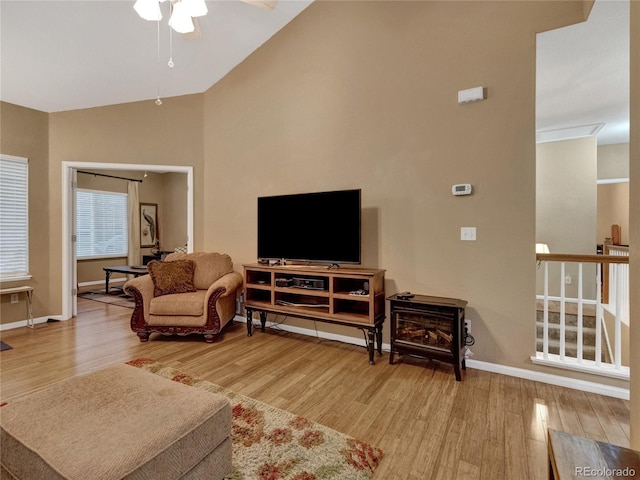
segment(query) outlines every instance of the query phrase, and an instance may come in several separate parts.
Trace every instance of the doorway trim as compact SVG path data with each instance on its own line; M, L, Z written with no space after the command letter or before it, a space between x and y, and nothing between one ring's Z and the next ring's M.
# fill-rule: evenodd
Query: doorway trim
M73 315L73 290L76 286L72 284L76 267L72 238L73 233L72 229L73 199L71 194L72 190L72 174L75 169L107 170L144 171L162 173L187 173L187 251L193 252L194 226L194 211L193 166L187 166L108 163L62 161L62 168L62 290L62 319L70 319Z

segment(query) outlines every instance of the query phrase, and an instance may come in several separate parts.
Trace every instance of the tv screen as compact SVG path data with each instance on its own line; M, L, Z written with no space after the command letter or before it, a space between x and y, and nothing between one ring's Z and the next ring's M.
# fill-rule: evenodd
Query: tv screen
M279 259L303 261L335 263L361 263L361 189L346 190L263 197L258 197L258 258L263 259Z

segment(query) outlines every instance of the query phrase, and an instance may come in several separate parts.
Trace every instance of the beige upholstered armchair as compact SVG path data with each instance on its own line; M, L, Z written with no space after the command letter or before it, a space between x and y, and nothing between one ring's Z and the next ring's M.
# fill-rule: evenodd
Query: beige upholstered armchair
M131 328L139 337L142 343L148 341L150 333L156 332L166 335L174 335L203 334L207 343L213 342L214 338L235 315L236 307L236 298L241 289L243 282L242 275L234 271L231 258L227 254L198 252L198 253L171 253L162 261L152 261L147 266L150 275L140 276L125 283L123 290L134 298L135 305L131 320Z

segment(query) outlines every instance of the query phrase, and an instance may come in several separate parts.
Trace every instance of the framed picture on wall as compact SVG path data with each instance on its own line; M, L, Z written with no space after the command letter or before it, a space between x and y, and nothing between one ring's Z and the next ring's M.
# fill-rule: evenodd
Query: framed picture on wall
M158 241L157 207L157 204L149 203L140 203L140 245L142 248L149 247L155 247Z

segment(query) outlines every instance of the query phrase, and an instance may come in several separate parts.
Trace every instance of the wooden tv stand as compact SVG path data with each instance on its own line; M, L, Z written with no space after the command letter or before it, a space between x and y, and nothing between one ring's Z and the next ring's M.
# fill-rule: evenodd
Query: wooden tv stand
M374 352L377 344L377 352L381 355L382 327L385 317L384 270L353 267L343 267L331 270L327 266L283 265L272 266L260 264L243 265L245 282L244 291L245 306L247 317L247 335L252 336L252 320L254 311L260 312L261 330L264 332L268 313L294 316L300 318L355 327L365 332L370 364L374 364ZM360 290L366 290L367 294L354 294Z

